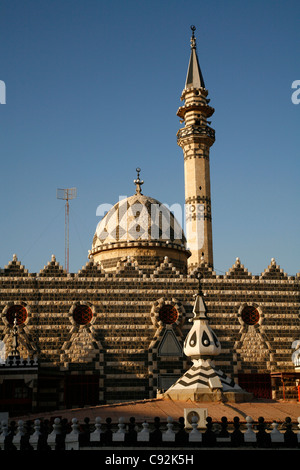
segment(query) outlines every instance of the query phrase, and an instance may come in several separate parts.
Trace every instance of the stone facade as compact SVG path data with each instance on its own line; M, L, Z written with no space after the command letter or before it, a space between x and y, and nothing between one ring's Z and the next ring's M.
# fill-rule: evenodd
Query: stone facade
M299 276L289 276L272 260L270 266L259 276L252 276L238 260L224 276L217 275L205 262L196 270L188 274L177 269L165 257L152 271L145 274L134 260L119 263L118 269L113 273L107 273L91 261L77 273L66 273L54 257L42 271L36 274L29 273L15 257L0 273L0 310L2 314L0 322L0 336L9 354L13 326L8 317L8 308L21 304L26 311L18 326L19 351L22 357L38 357L39 370L35 401L38 409L55 409L70 406L82 406L82 395L86 404L107 403L156 397L157 390L166 390L190 365L182 352L182 345L189 329L194 299L198 284L197 273L201 272L204 276L202 283L210 323L222 344L222 354L215 360L218 366L239 383L246 374L268 374L293 370L292 355L292 344L299 336ZM166 305L172 307L176 317L169 319L160 315ZM78 306L86 306L91 314L84 318L74 314ZM295 379L286 390L287 396L296 398ZM243 314L246 306L255 308L253 318ZM81 385L89 390L89 394L77 395Z

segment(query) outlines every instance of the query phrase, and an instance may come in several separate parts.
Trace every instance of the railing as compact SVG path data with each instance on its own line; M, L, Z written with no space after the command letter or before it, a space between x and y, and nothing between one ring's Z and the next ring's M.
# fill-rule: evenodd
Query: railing
M177 137L178 139L183 138L187 136L193 135L197 136L207 136L212 139L215 139L215 130L211 128L208 126L197 126L191 125L180 129L177 133Z
M125 448L143 449L164 448L171 449L178 448L188 450L206 448L221 448L225 447L238 448L300 448L300 416L296 424L288 416L283 423L266 423L262 416L256 423L248 416L242 424L237 416L232 423L228 422L226 416L219 422L214 422L210 417L206 418L206 428L198 429L197 418L193 417L190 427L186 427L184 418L180 418L176 423L170 416L165 423L158 418L152 422L136 423L135 418L131 418L128 422L121 417L116 425L109 417L103 423L101 418L96 418L94 424L90 423L89 417L81 425L75 417L70 423L65 419L55 418L53 422L38 419L33 422L27 422L21 421L8 423L3 421L1 425L0 450L44 451L55 450L93 450Z

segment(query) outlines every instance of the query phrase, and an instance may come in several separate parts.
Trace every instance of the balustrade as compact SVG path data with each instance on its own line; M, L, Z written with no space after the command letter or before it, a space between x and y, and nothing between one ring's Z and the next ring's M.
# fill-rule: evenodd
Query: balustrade
M121 416L116 424L110 418L106 418L105 422L98 416L92 424L87 417L82 424L78 422L77 418L73 418L70 423L55 417L52 424L47 420L37 419L33 422L15 421L8 422L2 421L0 428L0 450L70 450L112 448L125 447L137 448L141 447L150 449L156 447L174 448L178 447L187 449L198 448L219 448L223 447L240 448L247 447L268 448L272 447L293 448L300 448L300 416L295 424L288 416L283 423L274 422L267 424L262 416L255 422L249 415L242 424L237 416L232 422L228 422L227 418L223 417L220 422L214 422L210 416L206 418L206 428L198 428L197 418L193 416L190 427L185 427L184 418L174 421L172 417L168 417L165 423L156 417L153 422L136 423L135 417L127 421Z

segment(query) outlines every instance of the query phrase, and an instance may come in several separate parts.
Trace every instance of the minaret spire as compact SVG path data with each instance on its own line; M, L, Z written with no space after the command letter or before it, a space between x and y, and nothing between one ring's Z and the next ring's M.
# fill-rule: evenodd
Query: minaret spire
M196 29L196 27L192 25L191 28L192 32L191 43L191 53L190 58L187 75L186 79L185 88L188 88L192 86L196 88L205 88L205 85L202 73L200 67L197 55L196 48L196 38L194 33Z
M177 133L177 141L179 146L183 148L184 158L185 190L186 224L187 246L191 252L191 256L188 261L189 271L204 262L213 268L212 229L211 210L210 175L209 153L215 139L215 132L209 125L207 119L214 113L214 109L207 104L211 101L207 99L208 92L205 86L197 55L195 32L195 27L191 26L192 33L191 42L191 51L185 86L181 96L184 105L180 107L177 113L184 125Z

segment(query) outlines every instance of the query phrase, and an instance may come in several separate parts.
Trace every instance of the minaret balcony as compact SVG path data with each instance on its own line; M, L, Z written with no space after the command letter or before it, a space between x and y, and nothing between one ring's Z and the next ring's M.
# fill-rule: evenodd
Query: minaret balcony
M206 117L211 117L215 111L214 108L206 104L193 102L194 103L187 104L184 106L178 108L177 115L178 117L183 118L187 112L194 111L198 113L202 114Z
M190 125L192 126L188 126L181 129L177 132L177 140L183 139L187 137L198 137L202 138L209 139L213 142L215 141L215 130L211 128L208 126L198 126Z

